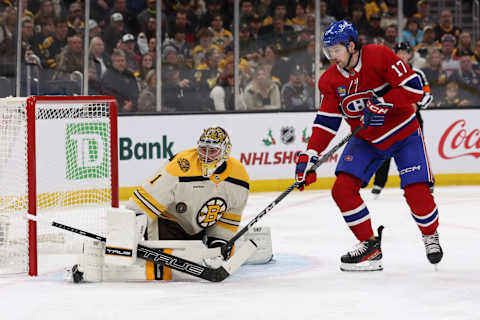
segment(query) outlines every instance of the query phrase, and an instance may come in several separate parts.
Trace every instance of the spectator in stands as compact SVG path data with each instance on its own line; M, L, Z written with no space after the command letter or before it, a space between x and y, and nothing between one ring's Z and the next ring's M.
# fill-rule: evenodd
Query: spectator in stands
M353 2L349 7L349 16L345 19L349 21L353 24L354 24L357 29L359 33L362 32L367 32L368 26L368 22L365 16L365 11L363 3L359 2Z
M198 91L199 97L203 97L207 96L216 84L219 75L219 71L218 64L220 60L220 55L216 49L210 49L205 52L204 59L202 64L198 65L195 71L194 77L195 85Z
M423 41L415 46L414 48L414 52L417 52L423 58L424 58L434 50L440 49L441 45L437 42L435 40L435 34L434 27L431 25L425 25L423 29Z
M213 88L210 93L209 97L212 99L215 111L234 111L235 109L239 110L245 110L246 108L244 104L242 91L240 91L239 98L239 105L235 108L235 102L234 75L234 71L233 58L230 58L225 64L225 66L222 72L219 76L217 83ZM239 73L239 76L242 77L242 73Z
M123 35L127 33L125 28L123 14L116 12L110 16L110 25L106 29L104 33L103 38L105 42L106 51L109 55L116 48L118 43L121 39Z
M298 2L296 3L295 12L295 16L291 19L292 23L292 26L295 32L297 32L297 33L301 31L305 28L307 21L306 7L304 3ZM325 16L326 14L326 2L322 0L321 4L321 8L325 6ZM321 22L324 18L322 17Z
M191 23L188 19L187 16L187 12L183 11L184 10L180 10L176 12L175 17L169 24L169 29L170 31L175 30L181 28L185 29L186 33L185 39L190 45L194 45L195 42L194 29ZM171 37L173 36L169 34L170 38Z
M152 54L148 53L147 53L142 56L141 61L139 73L137 78L141 89L143 89L148 85L148 81L147 77L148 73L152 70L154 70L154 58Z
M256 41L252 39L250 34L251 30L250 26L246 24L241 24L239 28L240 29L239 36L239 45L240 51L239 56L246 59L250 62L256 63L260 57L258 50L258 45Z
M56 17L56 15L54 9L53 2L50 0L45 0L40 2L40 6L37 12L34 17L35 24L39 25L43 25L43 20L48 19L52 19L53 21Z
M57 18L55 21L55 31L53 35L47 37L43 40L41 44L38 44L38 55L40 58L45 72L45 70L50 74L49 78L53 76L53 72L49 72L47 71L56 69L58 60L58 56L62 50L67 44L67 40L68 28L66 20L63 18Z
M147 22L145 28L145 29L142 33L146 35L144 36L148 39L151 39L152 37L156 37L156 18L154 17L150 17Z
M263 27L260 31L261 35L268 34L274 32L273 24L275 19L283 20L283 25L286 26L285 30L289 31L293 31L293 26L292 28L293 23L287 16L287 7L285 3L280 1L278 1L273 4L273 13L271 16L267 16L263 21Z
M147 7L136 17L138 26L140 32L147 33L147 25L149 21L150 17L156 19L156 0L147 0L146 3ZM166 16L162 11L162 21L166 20Z
M156 71L152 68L146 75L145 79L146 85L140 93L138 103L138 107L137 111L142 112L156 112L156 87L157 83L156 78Z
M424 28L427 25L433 25L435 21L431 18L430 13L430 6L428 2L428 0L421 0L417 2L417 13L416 13L412 16L416 18L419 20L420 28Z
M95 69L89 67L88 72L88 93L85 94L92 95L101 95L103 94L100 82L100 78L97 78L96 71Z
M398 31L397 26L398 25L392 24L388 26L387 26L385 30L384 41L384 45L388 47L393 50L397 42L397 35Z
M105 48L104 41L99 37L95 37L90 41L89 58L89 70L94 71L95 75L95 79L99 81L104 75L108 68L111 68L111 63L110 58L105 52Z
M369 43L383 43L383 39L385 32L380 26L381 17L378 15L371 15L366 30L367 37Z
M91 1L90 6L91 6L90 11L90 18L98 22L99 26L102 28L104 28L110 23L109 18L110 20L110 7L109 2L111 1L105 0L97 0L95 1Z
M440 13L439 23L435 25L435 36L436 34L435 40L440 41L442 38L444 34L449 34L455 36L458 42L458 37L461 33L461 29L453 24L453 17L451 11L448 9L443 9Z
M278 79L280 85L282 85L288 81L289 77L289 73L290 67L289 62L279 56L278 51L274 47L268 46L264 50L264 56L262 61L264 64L268 64L272 66L271 75L277 79Z
M248 23L251 18L254 14L254 9L253 0L242 0L240 3L240 10L239 8L240 14L240 23Z
M272 24L264 27L260 30L262 35L262 42L264 46L270 46L275 48L280 55L287 55L291 53L298 46L296 34L294 33L293 28L289 25L285 25L285 19L278 16L274 16Z
M380 17L386 12L387 12L388 7L384 0L371 0L369 1L364 1L366 2L364 6L365 8L365 14L366 18L370 21L372 16L376 16Z
M184 63L192 67L193 65L191 54L191 48L190 44L186 42L186 30L182 27L178 27L172 31L173 38L166 38L161 49L164 50L168 47L174 47L178 55L177 58L179 62Z
M448 81L448 82L445 87L445 91L444 98L441 99L438 106L441 107L449 107L466 106L470 104L470 101L460 96L459 95L459 84L454 81Z
M193 111L196 109L191 106L192 100L189 95L190 81L187 79L180 79L180 74L179 70L169 68L162 72L162 111L174 112L185 111ZM198 104L202 102L197 101Z
M112 68L108 69L101 80L101 86L104 94L114 96L118 102L119 112L135 112L137 108L138 92L138 88L136 80L134 76L127 68L127 63L125 53L120 49L114 49L111 57L112 63Z
M403 41L405 42L409 42L409 43L412 48L423 41L423 32L420 28L420 25L418 19L413 17L409 17L407 21L406 27L403 31L402 33Z
M123 35L118 47L124 51L127 63L127 69L131 72L137 77L140 69L140 63L139 65L140 57L138 53L137 54L135 38L132 34L126 33L128 34Z
M69 36L80 33L85 26L84 21L84 11L80 2L72 2L69 7L67 23L69 30Z
M33 49L35 53L35 54L39 55L41 50L41 47L43 42L47 37L52 36L55 32L55 24L53 18L49 18L43 17L45 18L38 20L42 22L41 23L39 32L35 32L35 34L32 41L33 43Z
M135 12L132 11L127 9L127 0L113 0L113 4L110 10L110 16L114 14L115 13L120 13L122 16L125 27L125 33L129 33L136 34L139 32Z
M320 4L320 18L321 29L324 30L332 23L336 21L335 18L327 13L328 7L328 3L325 1L321 1Z
M388 26L392 25L396 25L398 21L398 17L397 19L398 13L397 0L387 0L386 3L388 7L387 6L387 11L382 14L381 18L380 27L385 30Z
M461 33L459 37L459 41L457 46L454 50L453 55L456 58L458 58L466 55L471 56L473 56L472 41L471 34L465 31Z
M261 40L260 39L259 32L262 26L262 20L258 14L254 14L250 19L248 25L249 23L250 29L250 38L257 42ZM239 25L244 25L242 24L241 24Z
M220 0L206 0L206 12L200 17L199 24L200 27L208 27L210 26L212 21L216 15L222 15L221 10L221 4ZM222 17L222 23L223 21L223 15Z
M459 86L459 96L461 100L465 99L471 102L480 101L480 76L473 69L473 63L470 55L465 55L460 57L460 69L456 71L450 76L449 80L456 82Z
M442 54L439 49L433 49L427 56L426 60L427 64L423 70L428 81L429 81L432 94L434 98L432 105L432 107L438 105L438 101L444 98L445 91L445 87L447 80L447 76L446 72L442 69Z
M148 45L148 52L154 55L155 58L156 54L156 38L151 38L150 40L149 38Z
M219 14L217 14L212 17L211 24L208 28L213 34L213 38L212 43L221 49L222 54L225 47L231 43L233 39L232 33L224 28L224 24L223 17Z
M204 57L207 50L217 50L218 52L222 52L220 48L213 44L213 33L206 28L201 28L197 34L198 41L198 45L195 46L192 51L192 56L194 63L195 68L203 62Z
M72 72L77 71L83 74L83 50L82 41L81 37L77 35L73 35L68 38L66 47L62 49L61 53L59 55L58 59L58 63L56 67L56 71L53 78L55 80L69 80Z
M282 86L281 93L282 109L293 111L303 111L312 110L315 108L314 101L315 98L313 88L308 85L307 80L307 74L304 66L297 64L293 66L290 72L290 80Z
M88 23L89 34L89 38L91 39L95 37L101 37L102 35L102 30L96 20L90 19Z
M443 34L441 41L441 49L443 57L442 64L443 69L446 73L448 79L453 72L460 69L460 65L458 60L453 56L453 52L455 47L456 40L454 36L450 34Z
M245 98L245 103L248 110L275 110L280 109L281 105L280 91L278 86L271 78L264 65L259 65L256 70L253 78L246 87L244 92Z

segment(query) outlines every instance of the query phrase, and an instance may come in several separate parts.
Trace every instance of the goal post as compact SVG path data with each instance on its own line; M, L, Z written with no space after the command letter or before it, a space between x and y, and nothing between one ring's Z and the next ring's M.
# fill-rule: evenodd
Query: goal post
M32 276L38 275L38 258L43 249L56 253L66 252L81 240L49 226L43 226L34 221L25 219L25 213L58 220L100 234L104 234L104 215L107 207L118 207L118 157L117 104L115 98L107 96L37 96L26 98L0 98L0 274L19 273L27 272Z

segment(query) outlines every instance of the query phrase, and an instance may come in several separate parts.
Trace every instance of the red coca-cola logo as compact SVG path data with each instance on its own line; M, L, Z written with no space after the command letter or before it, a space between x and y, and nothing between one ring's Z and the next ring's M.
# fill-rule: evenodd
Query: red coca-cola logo
M469 133L465 128L466 120L458 120L451 124L442 136L439 143L438 149L440 156L444 159L455 159L464 156L472 156L476 158L480 157L480 129L474 129Z

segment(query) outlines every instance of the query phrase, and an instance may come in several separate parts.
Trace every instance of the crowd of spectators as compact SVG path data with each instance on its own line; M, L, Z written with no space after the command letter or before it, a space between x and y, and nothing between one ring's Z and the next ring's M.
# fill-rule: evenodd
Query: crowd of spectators
M91 0L90 19L84 19L84 2L64 0L22 0L22 39L22 94L26 93L24 88L29 87L33 94L80 94L84 67L88 69L88 94L102 94L116 96L121 112L156 112L157 82L162 84L162 112L195 112L257 110L315 110L315 68L319 66L321 72L329 68L329 60L322 59L320 65L315 66L315 0L240 0L239 43L239 80L240 94L235 105L234 75L233 14L234 0L162 0L161 27L162 33L159 38L156 33L156 0ZM442 9L436 22L431 16L428 0L405 1L406 22L401 36L413 49L411 64L425 72L434 96L433 106L480 105L480 38L474 43L470 34L454 24L451 9ZM320 2L321 27L323 31L333 21L343 18L354 23L358 30L360 44L375 43L392 48L397 41L397 0L331 0ZM14 79L16 72L16 3L12 0L0 0L0 76L4 79ZM158 82L155 71L157 41L161 41L162 74ZM84 66L83 34L87 27L89 31L88 65Z

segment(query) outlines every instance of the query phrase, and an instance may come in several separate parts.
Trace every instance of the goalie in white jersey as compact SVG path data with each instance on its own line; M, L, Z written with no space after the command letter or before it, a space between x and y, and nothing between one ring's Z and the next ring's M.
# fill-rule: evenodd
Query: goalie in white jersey
M138 220L147 220L146 229L137 225L138 231L146 240L198 240L200 241L177 241L182 244L178 248L185 249L184 243L196 243L196 249L187 244L187 252L182 252L188 256L194 252L196 260L202 260L202 249L198 244L205 248L201 241L209 248L221 247L234 236L238 229L249 194L249 177L245 168L238 160L230 156L232 146L227 132L222 127L209 127L203 131L198 141L198 146L178 153L165 165L160 168L144 185L136 189L126 205L127 209L135 212ZM137 259L134 267L130 267L121 274L115 267L107 272L104 267L101 275L90 277L85 271L89 263L83 263L82 279L87 281L118 280L127 277L131 280L172 280L172 270L159 264ZM174 247L160 247L167 253L179 254ZM173 272L173 278L179 278L180 274ZM101 253L100 261L103 265L103 253ZM107 249L109 239L107 234ZM89 253L83 252L88 257Z

